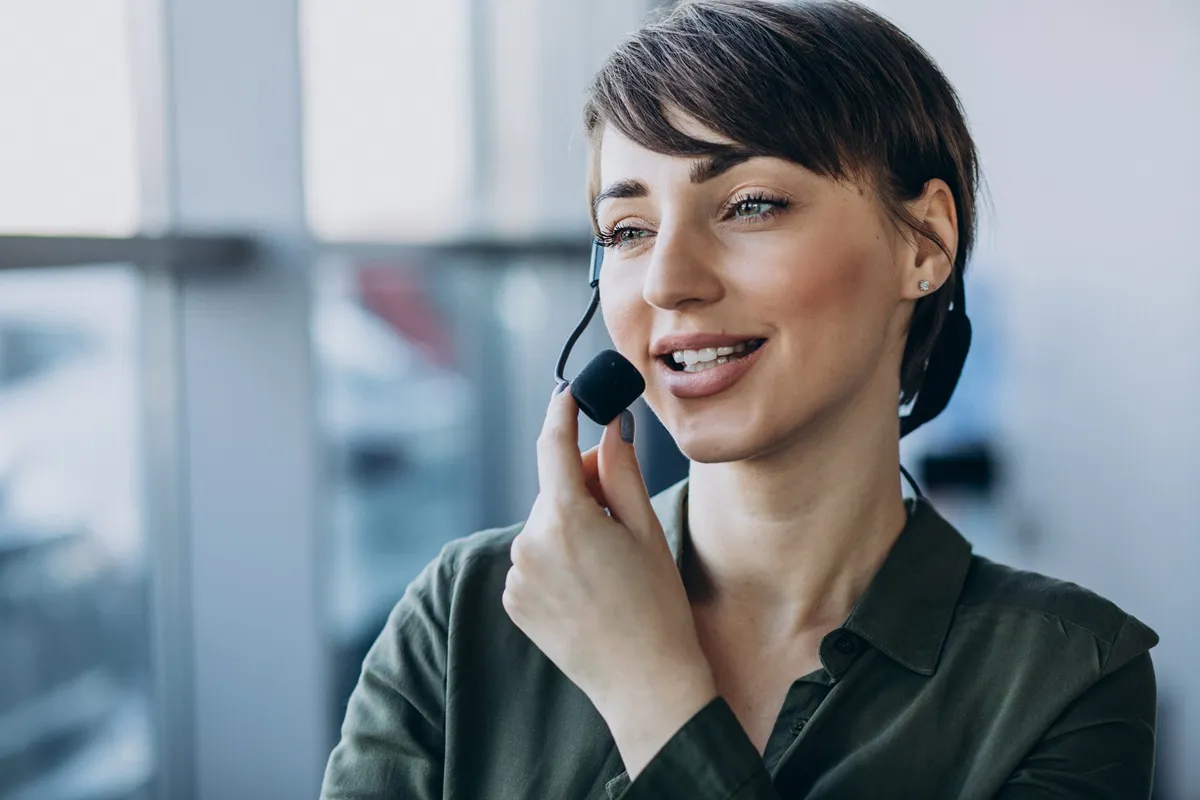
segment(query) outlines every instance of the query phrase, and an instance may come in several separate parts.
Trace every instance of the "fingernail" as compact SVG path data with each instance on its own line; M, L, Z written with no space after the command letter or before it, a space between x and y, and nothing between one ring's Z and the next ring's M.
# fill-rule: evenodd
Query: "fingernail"
M629 444L633 444L635 433L635 418L633 412L626 408L620 415L620 434L623 441Z
M552 394L552 397L555 397L563 391L563 390L569 386L569 382L564 380L558 383L555 388Z

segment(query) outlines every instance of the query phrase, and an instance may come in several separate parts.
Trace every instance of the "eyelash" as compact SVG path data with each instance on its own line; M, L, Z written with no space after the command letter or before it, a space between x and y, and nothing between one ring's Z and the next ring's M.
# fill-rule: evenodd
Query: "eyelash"
M786 210L790 203L786 198L770 196L760 192L736 198L726 205L722 219L735 221L744 224L750 224L772 218ZM634 225L618 225L603 229L597 237L597 241L603 248L622 248L640 239L629 240L620 238L627 231L646 231ZM744 218L737 218L733 215L741 206L757 204L770 206L767 210L756 216Z

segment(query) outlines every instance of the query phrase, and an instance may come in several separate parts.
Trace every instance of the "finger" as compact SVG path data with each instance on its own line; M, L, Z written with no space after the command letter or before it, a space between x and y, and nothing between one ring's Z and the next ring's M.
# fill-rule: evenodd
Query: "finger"
M611 513L628 528L637 532L657 531L658 525L642 475L633 444L624 440L621 434L622 425L626 425L628 437L632 439L633 429L633 413L627 409L605 428L598 449L598 473Z
M539 486L542 493L563 498L582 494L585 488L585 478L578 443L578 405L568 389L554 394L548 407L542 430L537 441L537 451Z
M607 508L608 503L600 480L598 462L599 446L595 446L584 452L581 459L585 478L585 484L589 492L601 508Z

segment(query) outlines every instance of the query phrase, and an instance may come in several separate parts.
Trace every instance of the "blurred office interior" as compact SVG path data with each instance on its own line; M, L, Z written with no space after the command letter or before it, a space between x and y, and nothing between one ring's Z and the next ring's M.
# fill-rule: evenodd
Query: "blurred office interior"
M363 654L405 586L449 538L523 518L536 492L533 449L558 348L587 303L581 90L608 50L660 3L653 0L0 0L0 622L0 800L222 800L314 797ZM952 409L903 445L906 463L982 554L1075 581L1106 595L1156 629L1160 707L1157 798L1200 798L1200 421L1200 225L1200 5L1186 0L870 0L929 50L961 93L982 155L988 206L966 285L977 342ZM639 450L652 491L675 482L687 464L640 404ZM582 359L607 343L597 323L576 349Z

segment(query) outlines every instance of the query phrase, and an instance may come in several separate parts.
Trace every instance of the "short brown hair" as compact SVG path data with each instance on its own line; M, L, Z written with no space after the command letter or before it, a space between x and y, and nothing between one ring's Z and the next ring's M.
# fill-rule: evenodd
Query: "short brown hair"
M976 220L976 191L979 178L976 149L955 91L927 53L900 29L873 11L844 0L773 2L766 0L686 0L624 41L609 57L588 90L583 119L593 153L589 191L593 200L598 192L597 157L604 126L610 124L628 138L651 151L680 156L718 155L730 147L689 137L672 126L668 115L678 111L757 154L785 158L827 178L864 182L873 187L894 222L916 235L927 237L945 251L955 265L949 280L938 292L916 302L901 367L901 405L911 401L919 391L926 365L973 245ZM958 247L953 255L932 230L909 214L903 203L920 196L928 180L944 179L953 194L958 214Z

